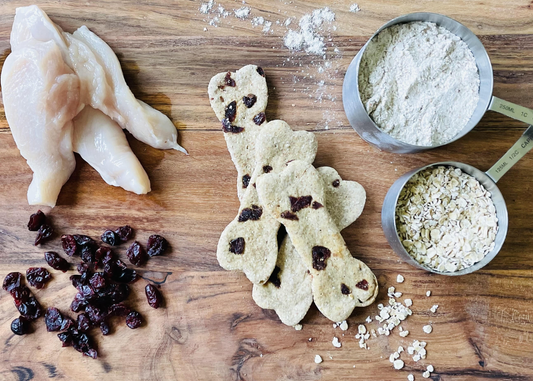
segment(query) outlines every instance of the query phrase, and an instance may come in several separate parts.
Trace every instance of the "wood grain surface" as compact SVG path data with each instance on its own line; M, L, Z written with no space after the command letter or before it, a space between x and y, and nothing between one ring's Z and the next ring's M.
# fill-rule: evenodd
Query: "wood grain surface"
M97 173L79 158L76 170L60 194L57 208L47 211L58 234L85 233L97 238L105 228L129 224L136 228L136 238L143 243L151 233L163 234L171 243L171 253L151 260L142 270L145 277L159 281L167 305L155 311L145 303L143 279L134 284L130 304L143 315L147 323L133 331L118 320L113 322L113 334L105 337L95 331L100 357L95 361L61 345L55 334L46 332L43 318L34 323L34 333L21 337L11 334L10 323L18 314L8 293L0 290L0 380L343 380L405 380L410 372L420 381L428 363L436 367L431 380L533 380L533 175L533 153L523 159L498 184L508 204L509 232L502 251L488 266L473 274L460 277L435 276L405 264L391 251L380 227L380 209L387 190L397 177L412 168L438 161L458 160L486 170L509 148L525 129L525 124L488 112L473 132L453 144L421 154L401 155L380 152L363 142L348 124L341 102L342 80L350 61L374 31L391 18L414 11L433 11L451 16L473 30L486 46L494 67L494 95L533 108L533 12L530 0L440 1L389 1L359 0L359 13L349 13L350 1L246 1L253 14L273 21L300 16L327 5L337 14L327 53L338 47L338 53L327 58L333 65L323 78L316 73L321 59L284 49L282 38L287 29L273 23L273 33L265 34L248 20L227 17L216 28L206 22L214 16L199 13L200 1L88 1L44 1L39 4L66 32L85 24L107 42L120 58L126 78L135 95L170 116L180 132L180 142L191 154L155 150L128 136L130 143L152 180L152 192L143 197L106 185ZM320 145L315 165L333 165L344 178L360 182L367 191L367 203L361 219L342 232L351 251L377 274L381 289L377 303L387 303L386 288L392 285L413 301L413 315L402 325L412 333L404 339L395 333L368 340L369 350L360 349L356 338L357 324L378 313L376 304L353 312L346 333L337 329L313 307L305 318L301 332L282 324L274 312L257 307L251 297L251 285L241 273L223 271L217 263L215 251L220 233L238 211L234 169L219 124L210 107L206 90L210 78L218 72L237 69L249 63L259 64L266 71L270 92L267 119L284 119L296 130L315 131ZM32 174L15 145L3 113L0 108L0 279L12 271L24 272L29 266L44 266L43 252L61 249L57 238L39 248L32 245L35 234L26 230L27 217L38 208L27 206L26 193ZM53 271L53 279L45 289L33 291L44 307L55 306L66 312L75 293L66 274ZM405 369L395 371L387 358L400 344L406 347L415 339L427 341L428 359L416 363L404 355ZM2 63L10 50L9 38L15 7L31 4L25 1L0 1L0 51ZM229 10L243 6L241 1L223 0L219 3ZM422 326L432 322L433 333L423 334ZM330 342L337 335L343 347L335 349ZM407 279L402 285L395 284L399 272ZM313 362L316 353L325 359L320 365ZM438 303L438 312L432 315L428 308ZM124 259L125 246L117 250ZM366 327L377 328L375 321Z

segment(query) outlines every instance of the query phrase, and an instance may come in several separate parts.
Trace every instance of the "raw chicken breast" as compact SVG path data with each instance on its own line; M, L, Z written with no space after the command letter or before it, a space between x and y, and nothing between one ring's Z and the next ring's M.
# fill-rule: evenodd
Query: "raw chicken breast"
M98 61L106 71L107 81L111 85L114 91L116 108L121 117L116 119L119 124L130 132L137 139L155 148L162 149L175 149L187 153L177 142L178 133L173 123L165 115L141 101L136 99L127 85L124 78L119 61L111 48L101 39L86 27L82 26L73 33L73 37L81 41L91 49Z
M69 33L63 32L60 27L53 23L43 10L34 4L30 6L17 8L12 30L10 42L13 50L27 42L34 40L44 42L52 40L56 42L62 53L63 58L67 64L78 76L80 80L80 102L101 110L115 120L121 120L121 116L116 109L114 91L107 81L105 70L98 62L92 51L82 42L76 39Z
M145 103L135 98L124 79L120 64L113 50L101 39L84 26L72 34L64 32L50 20L46 13L35 5L17 8L11 39L12 49L29 40L47 41L54 40L62 50L64 61L79 75L81 92L80 98L82 103L89 104L94 108L99 109L118 123L123 128L127 129L137 139L157 149L174 149L187 153L177 142L178 131L168 117Z
M147 194L150 190L150 181L141 164L131 149L124 133L119 125L99 110L98 111L87 105L74 119L73 148L83 159L99 172L104 181L110 185L122 187L126 190L139 194Z
M60 50L54 41L43 42L28 41L13 47L13 52L6 58L1 75L2 94L6 117L18 148L34 173L27 195L29 204L55 206L61 188L69 178L75 167L75 159L72 149L72 120L79 110L79 79L64 62ZM18 32L14 28L13 35Z

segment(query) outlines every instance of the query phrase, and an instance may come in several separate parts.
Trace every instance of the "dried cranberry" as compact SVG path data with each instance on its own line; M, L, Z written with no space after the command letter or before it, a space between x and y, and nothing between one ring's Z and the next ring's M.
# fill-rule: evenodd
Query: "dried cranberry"
M40 267L36 268L32 267L26 271L26 278L29 284L34 287L38 289L42 289L45 285L51 278L51 276L47 269Z
M127 299L130 293L130 289L127 284L120 283L122 284L113 284L107 287L104 293L99 296L108 304L106 305L111 305L119 303Z
M246 175L243 175L242 180L243 188L247 188L249 185L249 181L250 183L251 178L248 174L244 174Z
M71 346L72 344L73 339L72 335L70 331L66 332L62 332L57 335L59 339L63 344L61 345L64 347Z
M366 279L364 279L362 280L356 284L356 287L361 289L364 290L368 290L368 283Z
M128 315L131 311L130 309L123 304L119 303L116 303L111 305L108 310L108 315L111 316L115 316L124 317Z
M230 243L229 251L232 253L237 254L242 254L244 253L245 245L245 241L243 237L238 237L238 238L231 240Z
M341 292L343 295L347 295L351 294L351 291L347 285L343 283L341 283Z
M159 308L162 302L162 296L158 289L153 285L151 284L147 284L145 288L145 292L147 299L148 303L151 307L156 309Z
M46 261L48 265L54 269L59 270L63 272L65 272L70 268L70 264L56 252L45 252L44 256Z
M120 239L121 242L125 242L133 238L134 231L133 230L129 225L125 225L116 229L115 232Z
M76 241L72 235L62 235L61 238L62 247L64 251L68 256L72 256L78 253L78 246Z
M241 127L232 125L230 121L226 118L222 120L222 128L224 132L228 133L232 133L237 134L245 130L243 129L245 128Z
M118 245L120 242L120 238L114 231L110 230L106 230L101 236L101 239L103 242L112 246Z
M37 211L37 212L31 215L27 226L30 231L38 231L41 226L46 222L46 217L44 213L40 210Z
M281 213L280 216L282 218L295 221L298 221L299 219L297 215L289 211L285 211Z
M72 336L72 344L73 348L80 352L84 353L89 351L91 349L90 340L88 336L84 333L81 333L77 330L71 330Z
M12 321L11 326L11 330L14 334L18 335L22 335L26 334L30 332L30 324L29 320L22 316L20 316Z
M264 71L261 67L257 67L257 69L256 69L259 74L264 77L265 77L265 75Z
M89 264L93 264L95 261L95 254L98 248L97 246L89 243L89 244L82 246L80 254L81 260Z
M39 227L37 236L35 240L34 245L36 246L40 244L52 236L53 232L53 228L49 225L47 224L43 224Z
M10 290L10 295L14 298L15 304L18 307L21 303L26 302L29 298L31 294L31 292L28 287L24 286L18 286L20 287L15 287Z
M108 335L110 332L110 327L108 323L104 321L100 323L99 327L103 335Z
M97 307L90 304L86 307L85 311L90 322L96 325L102 323L100 322L104 321L107 316L107 312Z
M83 351L83 355L90 357L94 359L98 358L97 357L97 353L96 349L92 348L91 348L84 352Z
M127 315L126 320L126 324L129 328L134 329L135 329L141 326L142 322L141 316L138 312L134 311L132 311Z
M307 196L295 197L289 196L289 198L291 205L291 211L293 212L297 212L304 208L309 207L311 204L312 200L312 196Z
M266 116L264 112L261 112L254 116L253 120L256 125L260 125L264 123L266 119Z
M313 201L312 206L313 209L318 209L324 206L320 203L316 201Z
M63 316L61 325L59 330L62 331L64 331L71 328L75 326L75 323L72 318Z
M340 185L340 181L341 180L337 179L333 181L332 184L333 187L339 187Z
M82 275L87 273L88 271L89 273L90 268L89 264L85 263L82 262L82 263L77 264L76 268L78 273Z
M4 279L2 288L7 291L11 293L13 289L21 286L22 276L23 275L18 272L10 272L12 273L8 273Z
M327 259L331 256L331 252L328 248L321 246L314 246L312 249L312 265L314 269L320 271L325 269L327 265Z
M105 287L106 285L105 276L104 278L103 273L95 273L89 280L89 282L92 288L96 291L101 289Z
M260 219L263 211L262 208L256 205L252 205L251 208L244 208L239 216L238 221L240 222L244 222L249 220L256 221Z
M106 247L101 247L95 252L94 259L94 269L98 269L99 266L103 266L107 263L113 259L113 254L110 248Z
M76 325L78 330L82 332L84 332L88 331L91 327L91 322L89 318L86 313L82 313L77 316L77 320Z
M129 260L133 265L138 266L142 265L146 260L147 259L146 254L146 253L138 241L134 241L127 250L127 256Z
M267 165L265 166L263 166L263 171L264 173L268 173L272 171L273 168L271 166Z
M78 312L85 308L86 307L88 303L86 299L79 293L77 293L71 304L70 309L74 312Z
M232 87L234 87L236 86L235 79L234 81L231 77L231 72L227 72L226 77L225 75L224 81L225 85Z
M168 247L168 241L163 237L159 235L152 235L148 238L147 247L148 255L151 257L160 255L164 253L167 249Z
M48 307L45 313L45 322L46 328L48 332L58 331L62 329L63 323L63 317L61 313L58 309L53 307Z
M234 121L236 117L237 109L236 101L231 101L225 109L225 118L226 118L230 121L228 122L232 122Z
M94 245L96 244L94 240L90 237L86 235L73 235L73 237L79 246Z
M256 95L252 94L247 95L249 96L243 96L243 102L247 108L251 108L256 103L257 99Z
M41 316L42 310L40 305L34 296L30 296L27 301L23 302L17 306L18 310L21 315L29 320L34 320Z

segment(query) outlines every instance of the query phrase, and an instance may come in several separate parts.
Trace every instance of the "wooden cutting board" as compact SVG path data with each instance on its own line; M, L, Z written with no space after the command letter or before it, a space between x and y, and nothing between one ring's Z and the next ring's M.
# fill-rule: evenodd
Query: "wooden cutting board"
M154 258L142 269L145 277L160 282L167 306L154 311L145 303L143 279L134 284L129 303L145 317L145 324L137 330L128 329L121 320L113 321L113 334L105 337L95 331L100 357L95 361L61 345L55 334L46 332L43 318L34 323L34 333L21 337L12 335L9 324L18 314L8 293L0 291L0 380L41 380L51 378L66 380L405 380L410 372L419 380L428 364L434 365L433 380L533 380L533 200L531 196L533 155L526 156L498 183L509 207L509 234L501 253L486 267L476 273L458 278L432 275L403 263L390 249L380 227L380 210L386 191L397 177L415 167L443 160L463 161L486 171L520 136L526 125L489 112L473 132L451 145L420 154L402 155L380 152L363 142L348 124L341 102L342 78L352 58L376 29L390 19L409 12L432 11L449 15L473 30L484 42L494 66L496 96L533 108L533 13L529 0L469 2L461 1L359 1L360 13L349 13L349 1L246 1L253 14L244 22L232 16L221 18L217 27L207 24L214 16L199 13L200 1L89 1L83 2L43 1L40 5L58 25L69 32L85 24L112 46L122 63L126 79L136 96L170 116L179 130L181 143L191 154L155 150L129 137L132 147L150 176L153 191L143 197L106 185L96 172L80 159L54 210L46 209L58 234L83 233L97 238L105 228L131 224L143 245L150 234L159 233L169 240L173 250L165 256ZM282 324L274 312L257 307L251 297L251 283L241 274L220 269L214 252L221 232L237 213L236 176L219 124L210 107L206 91L210 78L220 71L235 70L248 63L260 64L266 72L270 91L267 119L284 119L296 130L315 131L320 146L315 164L334 166L343 178L360 182L366 188L368 200L362 217L342 233L352 253L369 265L378 277L381 290L376 304L353 312L346 333L336 328L313 307L305 318L301 332ZM29 215L39 208L27 205L26 191L33 175L16 148L2 110L0 112L0 279L13 270L23 272L30 266L44 266L43 253L47 250L61 251L58 238L38 248L32 245L35 234L25 229ZM337 14L328 50L333 68L327 70L324 86L318 86L320 58L283 49L282 38L287 29L275 23L294 16L293 28L301 16L327 5ZM387 303L386 288L392 285L413 301L413 315L402 325L412 333L404 339L395 333L368 340L369 350L360 349L355 336L358 324L377 313L377 303ZM66 312L75 292L66 275L53 270L53 279L44 290L33 290L43 307L55 306ZM405 348L415 339L427 341L428 359L416 363L404 354L405 369L395 371L388 359L401 343ZM31 4L23 1L0 1L0 50L3 61L9 52L9 36L16 7ZM273 22L271 34L251 25L251 17L261 16ZM220 4L229 10L243 6L240 1L223 0ZM433 333L423 334L422 326L432 322ZM334 335L343 343L341 349L331 346ZM406 276L403 285L396 284L397 273ZM325 362L315 365L315 354L321 355ZM435 315L428 311L433 304L440 305ZM125 246L117 251L125 258ZM378 328L375 321L366 327Z

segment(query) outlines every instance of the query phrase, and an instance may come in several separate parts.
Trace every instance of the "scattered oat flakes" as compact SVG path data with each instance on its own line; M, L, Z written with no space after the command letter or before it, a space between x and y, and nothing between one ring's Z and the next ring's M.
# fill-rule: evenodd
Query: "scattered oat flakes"
M399 298L403 295L402 292L395 292L394 295L395 298Z
M409 331L408 330L404 330L399 333L399 334L401 337L405 337L409 335Z
M428 365L427 367L427 371L432 372L434 372L434 367L432 365Z
M430 309L430 310L432 313L436 313L437 310L439 306L437 305L433 305Z
M393 364L394 368L398 370L403 368L404 366L404 362L402 360L398 359L399 360L395 360Z
M360 8L358 4L356 3L354 3L350 5L350 12L355 13L359 12L360 10Z
M399 274L397 276L397 283L403 283L405 279L403 275Z
M430 334L432 331L432 326L430 325L425 325L424 327L423 325L423 330L426 334Z
M303 326L300 324L298 324L294 326L294 329L298 331L301 330L302 330Z
M408 381L414 381L415 379L413 374L409 374L407 377Z
M430 377L430 373L429 371L425 371L422 375L424 378L428 378Z
M412 299L405 299L404 302L407 307L408 307L412 306L413 302L412 303Z
M366 323L371 323L372 322L372 318L369 316L367 316L366 321Z
M431 296L431 291L429 290L426 292L426 296L429 297Z
M332 345L337 348L340 348L342 345L339 341L337 337L334 337L332 341Z
M346 320L342 321L344 322L338 323L337 323L340 328L344 331L348 330L348 324Z
M315 354L315 358L314 360L316 364L319 364L323 362L323 360L321 356L317 354L316 356Z

